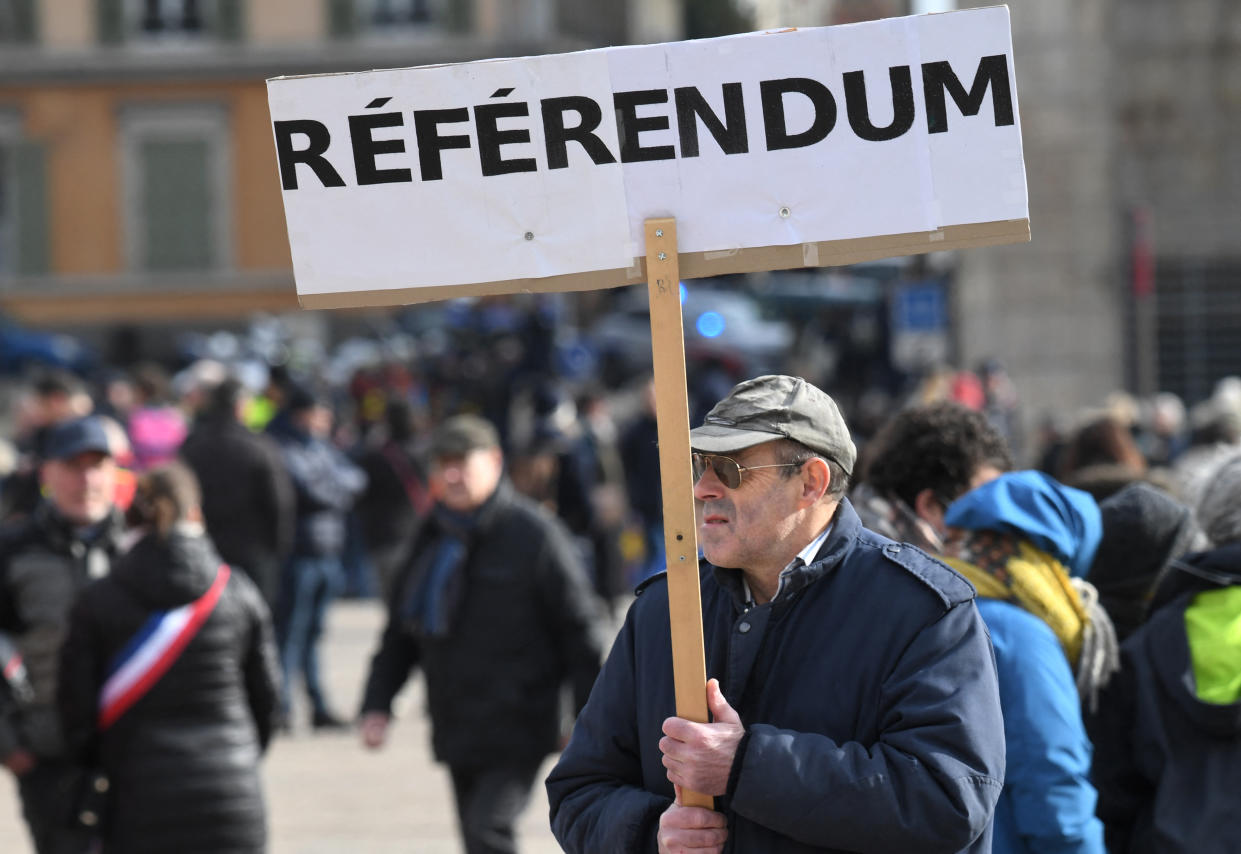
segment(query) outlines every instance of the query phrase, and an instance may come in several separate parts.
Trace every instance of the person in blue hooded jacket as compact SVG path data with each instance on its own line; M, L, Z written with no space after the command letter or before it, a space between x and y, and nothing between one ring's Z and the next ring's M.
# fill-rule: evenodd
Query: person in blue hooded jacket
M1093 704L1108 677L1118 668L1118 652L1113 629L1089 585L1080 579L1090 567L1102 535L1101 512L1091 495L1062 485L1039 471L1008 472L951 503L944 518L950 532L943 559L972 581L978 592L978 608L990 631L997 663L1007 751L1007 771L995 815L993 846L994 854L1103 854L1103 827L1095 815L1097 795L1090 779L1092 749L1083 722L1082 703Z

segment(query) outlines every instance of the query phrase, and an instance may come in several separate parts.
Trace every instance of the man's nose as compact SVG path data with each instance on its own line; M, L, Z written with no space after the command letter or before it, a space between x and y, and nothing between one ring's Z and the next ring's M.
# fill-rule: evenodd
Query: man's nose
M695 498L701 501L722 497L725 488L709 465L703 473L694 484L693 493Z

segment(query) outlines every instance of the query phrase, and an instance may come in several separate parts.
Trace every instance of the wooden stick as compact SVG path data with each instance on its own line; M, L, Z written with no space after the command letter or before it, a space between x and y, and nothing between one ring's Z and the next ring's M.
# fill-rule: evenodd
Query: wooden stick
M659 449L676 708L677 716L698 722L708 722L705 662L695 512L689 438L689 423L675 218L645 220L646 257ZM713 797L683 789L681 805L713 808Z

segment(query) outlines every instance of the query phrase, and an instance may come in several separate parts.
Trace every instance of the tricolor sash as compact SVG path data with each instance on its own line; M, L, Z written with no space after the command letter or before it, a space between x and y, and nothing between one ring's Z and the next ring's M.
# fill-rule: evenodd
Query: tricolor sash
M100 730L107 729L126 711L152 688L174 663L213 611L229 578L229 566L222 564L211 587L196 600L178 608L153 614L113 660L99 697L98 726Z

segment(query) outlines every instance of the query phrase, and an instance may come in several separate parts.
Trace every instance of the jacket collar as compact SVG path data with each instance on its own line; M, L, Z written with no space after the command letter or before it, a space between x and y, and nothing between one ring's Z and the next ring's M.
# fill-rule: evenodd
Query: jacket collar
M468 527L470 531L474 532L487 530L494 525L502 510L514 501L515 490L506 476L502 476L494 492L472 513ZM437 513L432 513L428 519L429 524L433 524L437 529L446 530L450 528Z
M94 547L99 548L110 554L115 554L119 549L119 541L125 527L124 519L118 508L113 508L105 519L99 523L89 543L82 540L80 536L80 528L62 516L48 500L43 500L33 512L33 522L43 533L48 544L55 550L66 555L84 547Z
M782 605L790 601L797 593L835 569L851 549L862 527L859 517L847 498L842 497L830 524L831 530L826 540L819 549L817 557L808 565L797 562L782 572L776 594L772 601L772 605ZM722 568L711 565L714 577L718 584L730 594L738 610L744 610L747 606L743 572L739 569Z

